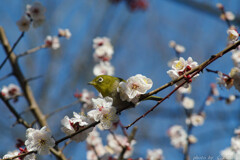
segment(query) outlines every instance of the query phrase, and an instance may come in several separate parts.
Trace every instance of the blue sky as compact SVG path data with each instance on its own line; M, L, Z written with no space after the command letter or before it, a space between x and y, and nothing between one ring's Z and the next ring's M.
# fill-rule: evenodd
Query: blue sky
M73 93L84 88L95 90L86 83L94 78L92 71L94 64L93 58L92 39L98 36L106 36L111 38L115 52L111 62L115 69L115 75L125 79L139 73L151 78L154 84L153 90L171 80L166 73L170 68L166 65L175 55L168 45L171 39L186 47L186 52L181 55L185 58L191 56L199 64L226 47L227 37L227 25L216 16L205 11L201 11L173 0L149 0L149 8L145 11L130 12L125 3L114 5L107 0L67 0L54 0L50 1L41 1L47 9L46 16L46 21L42 27L28 31L15 50L16 55L26 50L42 44L47 35L56 35L58 28L69 28L73 34L70 40L61 40L61 49L54 51L44 49L20 60L20 64L26 77L43 75L43 78L30 83L35 96L44 113L47 113L74 101ZM183 109L176 101L175 94L163 103L151 114L137 123L139 129L136 137L137 143L133 157L145 157L147 149L162 148L166 159L182 159L182 153L171 146L167 133L167 129L174 124L179 124L185 127L185 115ZM198 138L198 142L191 146L190 156L218 156L220 151L230 145L230 140L233 135L233 130L239 126L239 99L229 106L222 102L217 102L206 108L206 120L204 125L193 129L193 133ZM1 2L0 11L1 18L0 25L3 26L12 45L20 34L16 22L24 12L26 4L30 4L35 1L26 0L18 1L9 0ZM0 145L0 156L10 150L14 149L14 140L20 135L23 140L25 129L19 125L12 128L15 119L1 101L0 104L1 111L0 116L2 144L7 143L7 146ZM195 99L195 107L198 108L203 102L208 93L210 83L216 82L216 75L205 72L193 82L193 91L190 97ZM135 109L124 111L120 117L124 124L128 125L155 103L145 102ZM194 0L194 2L204 3L214 9L218 2L223 3L226 9L239 16L239 0L211 0ZM54 135L58 138L65 136L60 130L60 120L66 115L72 116L72 111L79 111L79 105L58 114L49 120ZM73 143L66 148L66 155L74 159L85 159L85 143ZM228 74L233 66L230 53L221 58L208 67ZM230 94L240 94L234 89L220 89L220 94L226 96ZM21 98L15 108L20 112L26 109L26 102ZM18 82L12 77L0 82L1 86ZM11 71L8 62L0 72L1 77ZM174 88L170 88L163 91L158 95L164 96ZM31 122L32 116L26 113L25 118ZM5 56L2 48L0 48L1 60ZM105 136L108 132L104 131L101 135Z

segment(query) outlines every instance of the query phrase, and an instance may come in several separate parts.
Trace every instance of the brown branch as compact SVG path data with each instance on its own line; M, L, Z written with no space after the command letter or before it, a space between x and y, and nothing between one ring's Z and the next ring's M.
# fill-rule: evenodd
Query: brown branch
M17 45L23 37L25 32L22 32L18 39L17 40L14 44L13 47L9 47L12 49L8 51L10 52L7 52L7 56L2 63L1 62L0 69L1 69L7 61L11 55L13 51Z
M56 141L55 144L57 145L63 141L64 141L75 136L76 135L92 127L94 127L101 122L95 122L82 129L70 135L64 137Z
M38 152L34 151L28 151L30 152L19 154L21 155L14 156L10 158L8 158L0 159L1 160L14 160L16 158L25 157L27 155L31 154L35 154Z
M34 97L28 82L26 82L25 78L19 66L16 55L15 56L14 52L11 52L9 59L12 67L14 76L15 76L20 84L21 88L26 99L29 105L29 107L31 110L31 111L36 118L39 123L41 127L46 126L48 126L47 122L38 105ZM8 53L12 50L10 45L6 36L3 28L1 26L0 29L0 40L4 49L6 54L8 55Z
M0 26L0 41L7 56L9 52L10 54L9 58L10 62L13 72L14 75L18 81L23 92L25 98L27 102L32 113L41 127L46 126L48 126L48 124L44 115L41 111L36 101L31 89L22 72L22 70L21 70L17 60L18 60L16 55L12 52L15 47L17 44L13 46L13 48L12 49L9 43L4 30L3 27ZM57 159L65 160L67 159L63 153L62 152L52 148L51 151Z
M214 61L222 56L233 49L237 48L240 44L240 41L237 41L236 43L229 46L220 52L214 55L213 55L207 60L201 64L197 67L187 72L185 75L188 75L196 71L200 71L199 72L203 70L203 69ZM156 94L162 90L168 87L173 85L184 78L184 75L181 76L174 80L165 84L162 86L148 93L141 95L140 99L138 100L140 101L154 94Z

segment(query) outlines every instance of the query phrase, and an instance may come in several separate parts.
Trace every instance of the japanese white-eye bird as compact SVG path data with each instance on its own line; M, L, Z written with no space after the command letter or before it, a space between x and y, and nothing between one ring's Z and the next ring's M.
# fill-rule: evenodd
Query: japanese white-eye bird
M100 92L103 97L111 97L113 100L113 106L117 108L118 112L119 111L129 108L134 107L136 104L126 101L122 101L120 97L120 93L118 91L119 83L123 81L126 82L124 79L107 75L99 75L90 82L88 84L92 85ZM154 100L158 101L162 99L161 97L154 96L150 96L143 100Z

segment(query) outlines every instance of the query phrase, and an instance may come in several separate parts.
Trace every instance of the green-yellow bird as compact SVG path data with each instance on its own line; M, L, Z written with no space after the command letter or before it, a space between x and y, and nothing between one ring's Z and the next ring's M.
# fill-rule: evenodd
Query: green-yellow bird
M135 106L135 104L131 102L121 100L119 92L117 90L118 87L120 82L124 81L124 82L126 81L121 78L115 77L107 75L99 75L90 82L88 84L92 85L101 93L103 97L111 97L113 100L113 106L117 108L118 111L121 111L125 109L130 108ZM151 96L143 100L154 100L158 101L162 99L162 98L154 96Z

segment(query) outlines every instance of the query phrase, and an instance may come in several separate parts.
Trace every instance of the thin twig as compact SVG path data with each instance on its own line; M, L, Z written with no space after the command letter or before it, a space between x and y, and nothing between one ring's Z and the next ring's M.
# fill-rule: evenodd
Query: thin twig
M185 80L183 81L185 82L183 82L172 91L166 96L161 100L157 102L158 103L149 110L141 116L139 117L133 122L124 128L126 128L127 129L133 125L138 121L146 116L152 111L160 104L165 100L167 99L176 91L186 83L188 82Z
M30 128L31 127L18 113L15 109L9 102L9 101L5 99L2 95L1 93L0 96L0 97L10 111L16 118L16 121L20 124L21 124L27 128Z
M68 141L64 143L64 146L59 150L62 151L68 146L66 145L69 145L72 141L70 138Z
M11 54L14 50L17 45L20 41L22 37L23 37L25 32L22 32L18 39L17 40L14 44L12 48L11 46L11 50L7 53L7 56L1 64L0 67L0 71L1 69L9 58Z
M18 55L17 54L17 58L23 57L24 56L29 55L43 48L46 48L46 45L44 44L40 46L38 46L36 47L28 50Z
M45 116L47 120L50 116L54 115L54 114L66 109L71 107L79 103L81 101L78 100L76 101L75 101L72 103L65 106L61 107L54 111L46 115Z
M28 82L39 79L43 77L43 75L38 75L40 76L37 76L26 79L26 82Z
M125 128L121 122L120 120L119 123L119 124L122 130L123 134L127 137L128 137L128 134Z
M0 78L0 82L1 81L5 79L11 77L9 76L13 76L13 73L10 73Z

